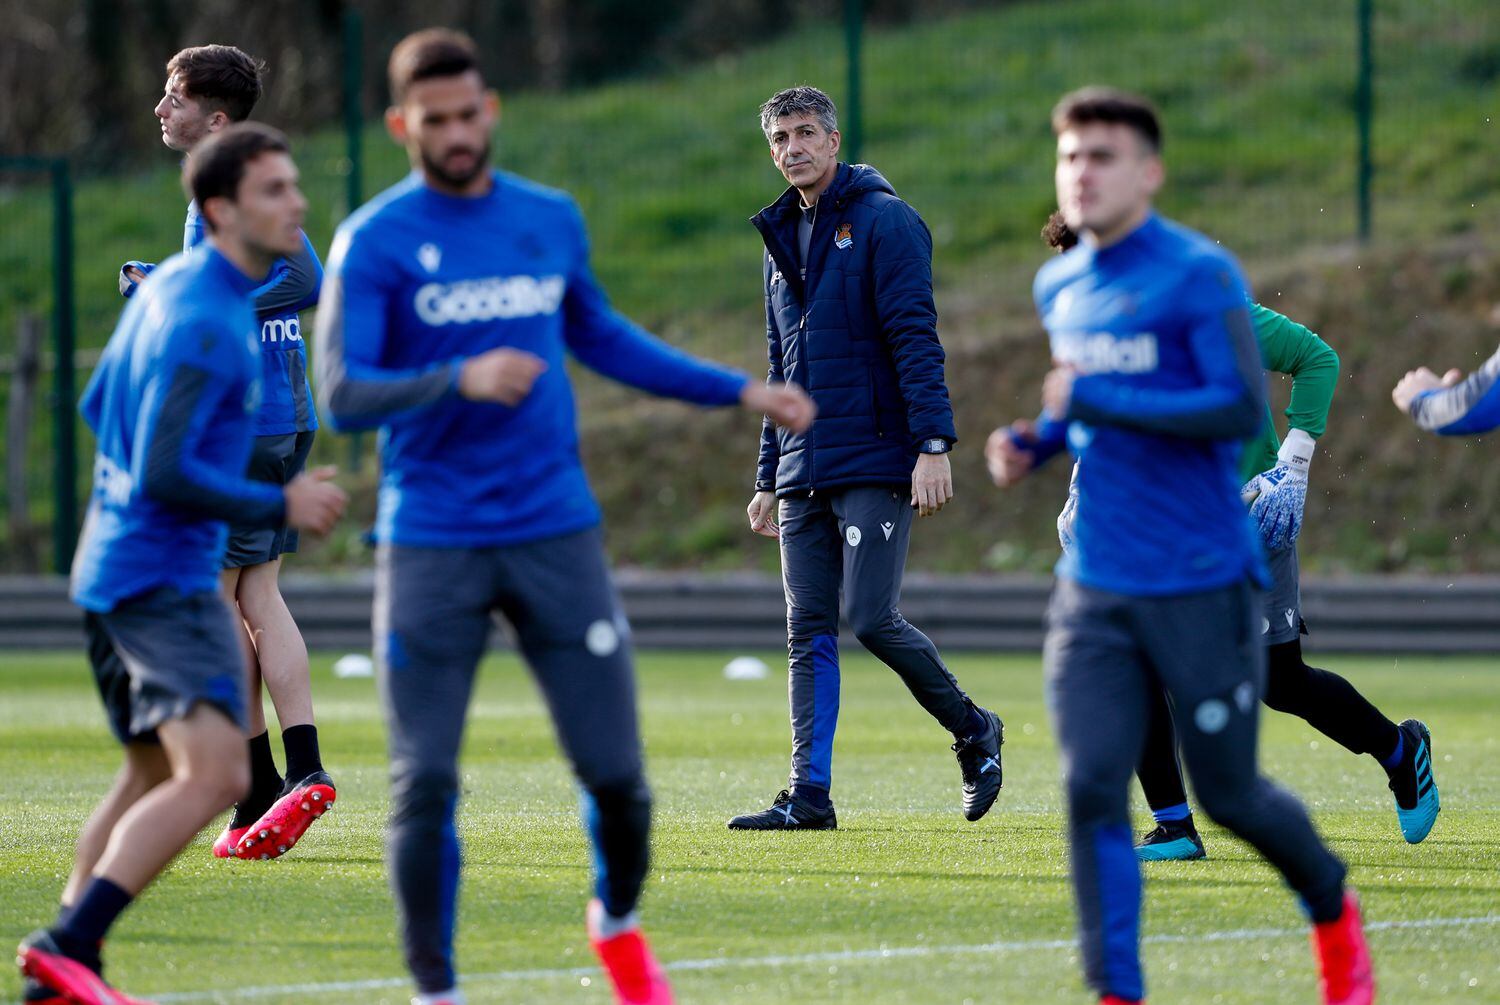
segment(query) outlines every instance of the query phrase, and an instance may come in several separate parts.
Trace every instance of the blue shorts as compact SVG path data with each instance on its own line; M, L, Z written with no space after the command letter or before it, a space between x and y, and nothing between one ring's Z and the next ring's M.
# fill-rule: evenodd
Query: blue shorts
M85 622L89 659L111 729L121 743L158 742L156 728L165 721L186 716L200 701L213 706L241 728L247 728L247 681L236 623L220 593L212 591L185 595L172 588L159 588L122 602L108 613L87 612Z

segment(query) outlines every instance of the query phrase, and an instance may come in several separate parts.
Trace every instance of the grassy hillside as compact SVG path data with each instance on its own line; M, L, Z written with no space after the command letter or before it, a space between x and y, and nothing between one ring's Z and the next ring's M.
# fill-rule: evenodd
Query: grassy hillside
M1060 92L1086 82L1108 82L1143 90L1158 100L1167 119L1170 178L1164 209L1235 247L1258 277L1297 287L1300 306L1347 353L1383 353L1373 329L1337 312L1346 308L1422 313L1412 290L1368 285L1337 272L1338 290L1313 288L1351 260L1347 246L1354 229L1354 19L1346 0L1266 0L1231 11L1202 0L1080 0L1029 4L867 34L864 152L926 217L935 235L938 294L966 447L974 447L990 421L1034 401L1022 382L1035 368L1022 346L1035 334L1026 293L1040 253L1034 234L1052 203L1047 111ZM673 340L753 368L763 359L756 236L744 220L782 188L755 124L757 102L788 81L820 82L841 98L845 74L841 34L830 26L679 74L563 96L520 95L507 103L495 147L500 164L576 192L592 223L597 271L620 305ZM1435 238L1482 231L1500 215L1500 188L1493 171L1500 28L1487 0L1387 1L1376 5L1376 257L1395 268ZM587 381L588 404L608 410L596 471L625 555L644 562L677 563L711 551L710 561L735 562L718 491L700 495L695 482L729 477L737 492L747 483L752 435L727 417L688 423L677 409L656 410ZM77 195L80 344L101 345L119 309L113 274L124 258L161 258L180 242L182 199L166 152L160 169L83 182ZM46 201L38 191L0 190L7 226L0 244L0 332L7 332L18 306L48 310ZM343 212L342 137L330 132L300 140L299 158L314 208L309 230L322 248ZM405 158L373 124L367 133L367 195L402 175ZM971 568L987 546L954 527L940 564ZM1421 288L1434 310L1456 297L1484 295L1485 282L1437 282ZM1369 564L1363 529L1332 540L1354 565ZM1364 526L1363 502L1338 510L1339 526ZM619 430L618 410L643 417L640 430ZM659 426L667 442L623 446ZM330 458L346 451L328 436L321 449ZM643 452L674 474L633 462ZM1470 331L1469 355L1490 335ZM1344 302L1351 281L1367 299ZM1361 393L1351 379L1341 410Z

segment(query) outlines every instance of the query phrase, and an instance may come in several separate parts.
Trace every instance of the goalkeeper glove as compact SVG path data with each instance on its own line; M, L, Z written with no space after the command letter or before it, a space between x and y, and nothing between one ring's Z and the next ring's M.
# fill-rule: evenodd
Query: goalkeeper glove
M1279 450L1277 465L1248 481L1241 491L1242 498L1251 503L1250 514L1267 549L1273 551L1289 547L1295 543L1301 530L1306 499L1310 463L1315 447L1315 439L1305 431L1293 428Z
M1075 461L1070 480L1067 500L1057 519L1056 523L1059 540L1064 553L1070 552L1074 543L1073 528L1076 517L1079 494L1078 489L1078 466Z

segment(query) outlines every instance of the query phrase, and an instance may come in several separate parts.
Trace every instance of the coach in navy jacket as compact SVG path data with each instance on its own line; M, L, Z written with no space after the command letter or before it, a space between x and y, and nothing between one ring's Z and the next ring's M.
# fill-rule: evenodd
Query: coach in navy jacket
M793 87L777 94L761 108L761 122L774 160L792 187L752 219L766 243L764 270L770 381L793 381L807 390L820 409L812 426L800 434L763 426L753 499L747 509L752 531L780 540L788 619L793 746L790 785L767 810L736 817L729 824L736 829L826 828L835 826L830 790L832 746L839 701L838 629L840 593L859 642L898 673L921 705L954 735L964 778L964 809L971 821L984 814L1000 789L1000 721L968 700L929 639L901 617L897 604L914 509L924 517L937 512L953 497L948 453L956 438L932 291L930 232L875 168L838 162L839 135L833 102L816 87Z
M768 352L772 379L792 379L814 394L820 408L819 418L807 433L796 434L765 424L755 488L782 495L852 486L909 485L922 445L939 439L944 450L957 439L943 372L944 352L937 335L931 276L932 241L926 225L877 170L867 165L836 164L836 176L814 205L805 281L797 231L803 215L800 192L795 186L751 220L764 238Z

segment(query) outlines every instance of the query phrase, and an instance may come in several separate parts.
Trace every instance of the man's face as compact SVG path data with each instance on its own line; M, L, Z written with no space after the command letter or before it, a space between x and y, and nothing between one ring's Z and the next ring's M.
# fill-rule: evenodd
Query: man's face
M204 211L210 213L215 225L215 233L230 241L239 241L252 254L269 259L296 255L304 247L300 231L308 203L298 187L299 174L291 156L280 152L266 152L247 163L235 199L212 198Z
M839 131L826 131L814 115L782 116L775 121L770 138L770 149L773 160L789 183L801 189L810 188L835 169L841 138Z
M224 126L229 120L223 111L208 112L201 103L186 93L179 75L173 74L166 83L163 96L153 111L159 120L163 143L171 149L185 153L210 133Z
M1055 177L1058 205L1069 227L1080 233L1086 230L1098 234L1110 234L1147 210L1164 177L1161 160L1134 130L1123 124L1089 123L1068 128L1058 136Z
M392 136L406 147L414 162L419 162L429 176L452 188L461 189L487 170L490 154L490 136L498 117L498 99L493 92L486 92L479 73L471 71L460 75L418 81L409 87L402 103L387 112L387 126Z

